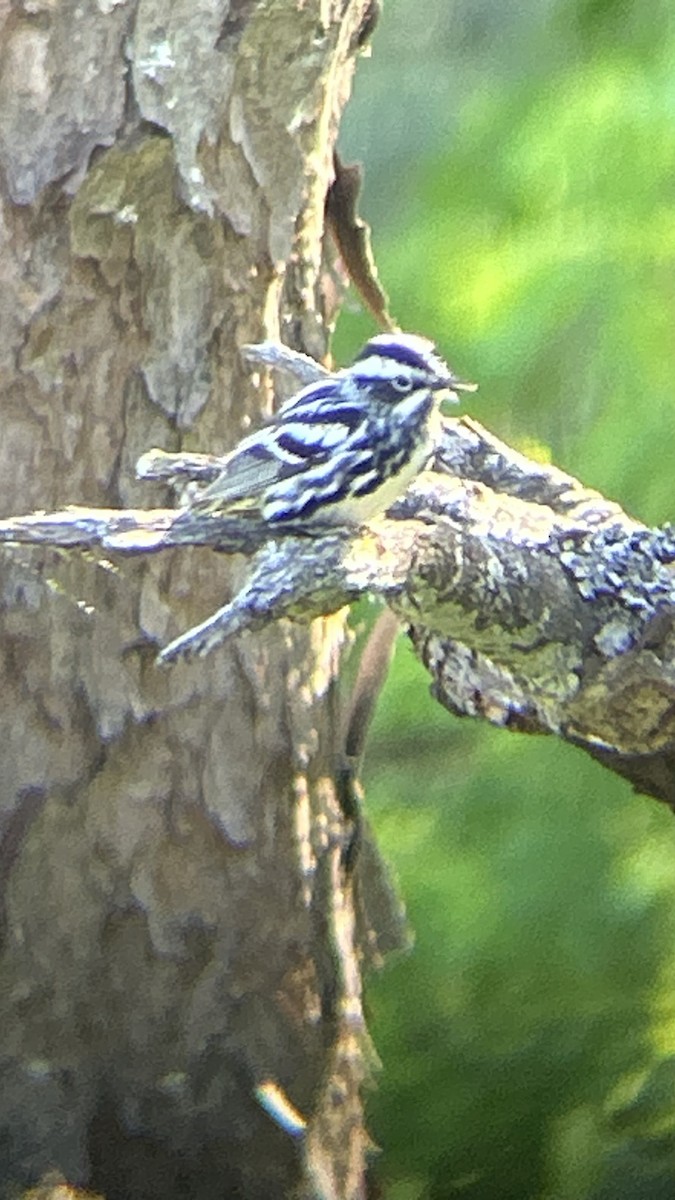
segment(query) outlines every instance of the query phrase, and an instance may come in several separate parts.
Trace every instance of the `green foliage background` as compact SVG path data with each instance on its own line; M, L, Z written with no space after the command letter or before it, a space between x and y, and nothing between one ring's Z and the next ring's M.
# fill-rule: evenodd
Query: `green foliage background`
M569 748L453 719L429 699L425 674L402 639L371 739L366 775L368 811L400 882L416 937L415 949L371 981L368 1006L383 1068L371 1106L371 1126L384 1154L377 1170L386 1195L396 1200L460 1197L470 1200L670 1200L675 1193L675 823L671 814ZM481 384L470 411L511 444L556 462L651 523L674 518L675 250L675 7L660 0L387 0L370 59L361 63L342 141L343 157L365 162L364 214L373 226L376 258L400 324L433 337L459 373ZM374 328L353 299L340 322L335 352L344 361Z

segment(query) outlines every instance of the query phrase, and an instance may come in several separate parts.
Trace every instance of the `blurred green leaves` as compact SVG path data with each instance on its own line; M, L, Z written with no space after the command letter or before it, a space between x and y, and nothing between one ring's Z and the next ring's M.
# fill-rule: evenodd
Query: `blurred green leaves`
M672 381L673 267L675 263L675 42L672 16L648 57L637 31L637 9L652 30L655 8L645 2L621 5L632 17L623 40L606 36L617 6L557 4L547 26L544 5L529 4L530 22L513 13L521 40L503 29L508 16L500 6L479 6L486 26L494 14L494 45L484 32L479 45L441 39L433 69L459 85L442 98L449 109L422 109L436 134L427 138L430 153L400 137L401 161L377 162L376 177L366 157L365 215L373 220L378 265L400 323L434 336L460 372L482 384L471 409L512 443L528 435L550 445L555 460L651 521L672 516L672 492L654 476L654 456L663 455L663 434L675 435ZM420 114L397 108L397 62L380 61L387 16L375 40L373 62L362 64L361 90L376 71L388 81L387 108L378 119L418 129ZM390 0L389 22L413 27L416 8L404 0ZM348 315L339 342L345 356L368 327ZM506 74L501 58L504 44L519 54L526 71ZM352 108L346 141L348 152L358 156L358 117ZM468 21L476 5L457 5ZM435 96L416 95L419 106ZM588 31L599 31L597 47Z
M615 1128L611 1114L631 1104L674 1036L672 995L675 934L675 833L669 811L637 797L584 756L550 740L530 739L450 719L425 694L425 675L402 640L397 664L377 719L366 773L368 806L384 852L395 866L417 940L413 955L397 959L369 989L373 1028L384 1071L371 1105L375 1136L385 1145L385 1177L417 1183L416 1195L481 1197L593 1196L602 1182L605 1157L635 1136L626 1137L626 1120ZM629 1188L612 1194L629 1197L651 1194ZM675 1133L675 1091L667 1116Z
M379 1170L391 1198L466 1196L470 1200L664 1200L675 1193L675 824L669 811L639 796L579 753L548 740L516 736L448 716L429 697L426 676L403 641L372 732L367 768L367 805L385 852L398 873L417 941L413 954L396 960L369 988L374 1035L385 1066L372 1105L373 1134L386 1150ZM529 0L515 6L487 0L388 1L370 60L361 64L343 141L343 157L366 162L364 214L371 222L378 267L399 323L434 337L457 371L481 384L469 411L512 444L556 462L649 522L673 520L675 504L675 8L661 0ZM373 327L352 300L340 322L335 352L345 360Z

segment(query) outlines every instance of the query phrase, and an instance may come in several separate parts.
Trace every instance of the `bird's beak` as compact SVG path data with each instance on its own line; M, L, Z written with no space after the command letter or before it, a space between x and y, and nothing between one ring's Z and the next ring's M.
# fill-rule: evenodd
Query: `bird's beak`
M459 403L460 398L457 394L457 391L476 392L478 385L457 380L453 380L451 384L445 385L441 391L440 400L440 405Z

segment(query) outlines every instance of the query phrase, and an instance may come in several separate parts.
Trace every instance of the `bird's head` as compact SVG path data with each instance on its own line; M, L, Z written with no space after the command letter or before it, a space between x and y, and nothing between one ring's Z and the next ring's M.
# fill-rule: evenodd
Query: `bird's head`
M351 366L343 372L356 379L360 385L371 387L383 399L389 398L394 402L422 389L437 392L437 402L458 401L457 391L475 391L477 385L461 381L437 352L433 343L427 339L418 335L401 333L383 333L375 336L368 341Z

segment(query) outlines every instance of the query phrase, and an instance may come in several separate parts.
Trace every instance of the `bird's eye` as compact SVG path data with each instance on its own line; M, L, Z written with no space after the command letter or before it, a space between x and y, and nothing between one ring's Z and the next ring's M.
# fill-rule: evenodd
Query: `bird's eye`
M413 385L413 380L408 376L404 375L400 375L392 378L392 385L397 392L406 393L410 391Z

